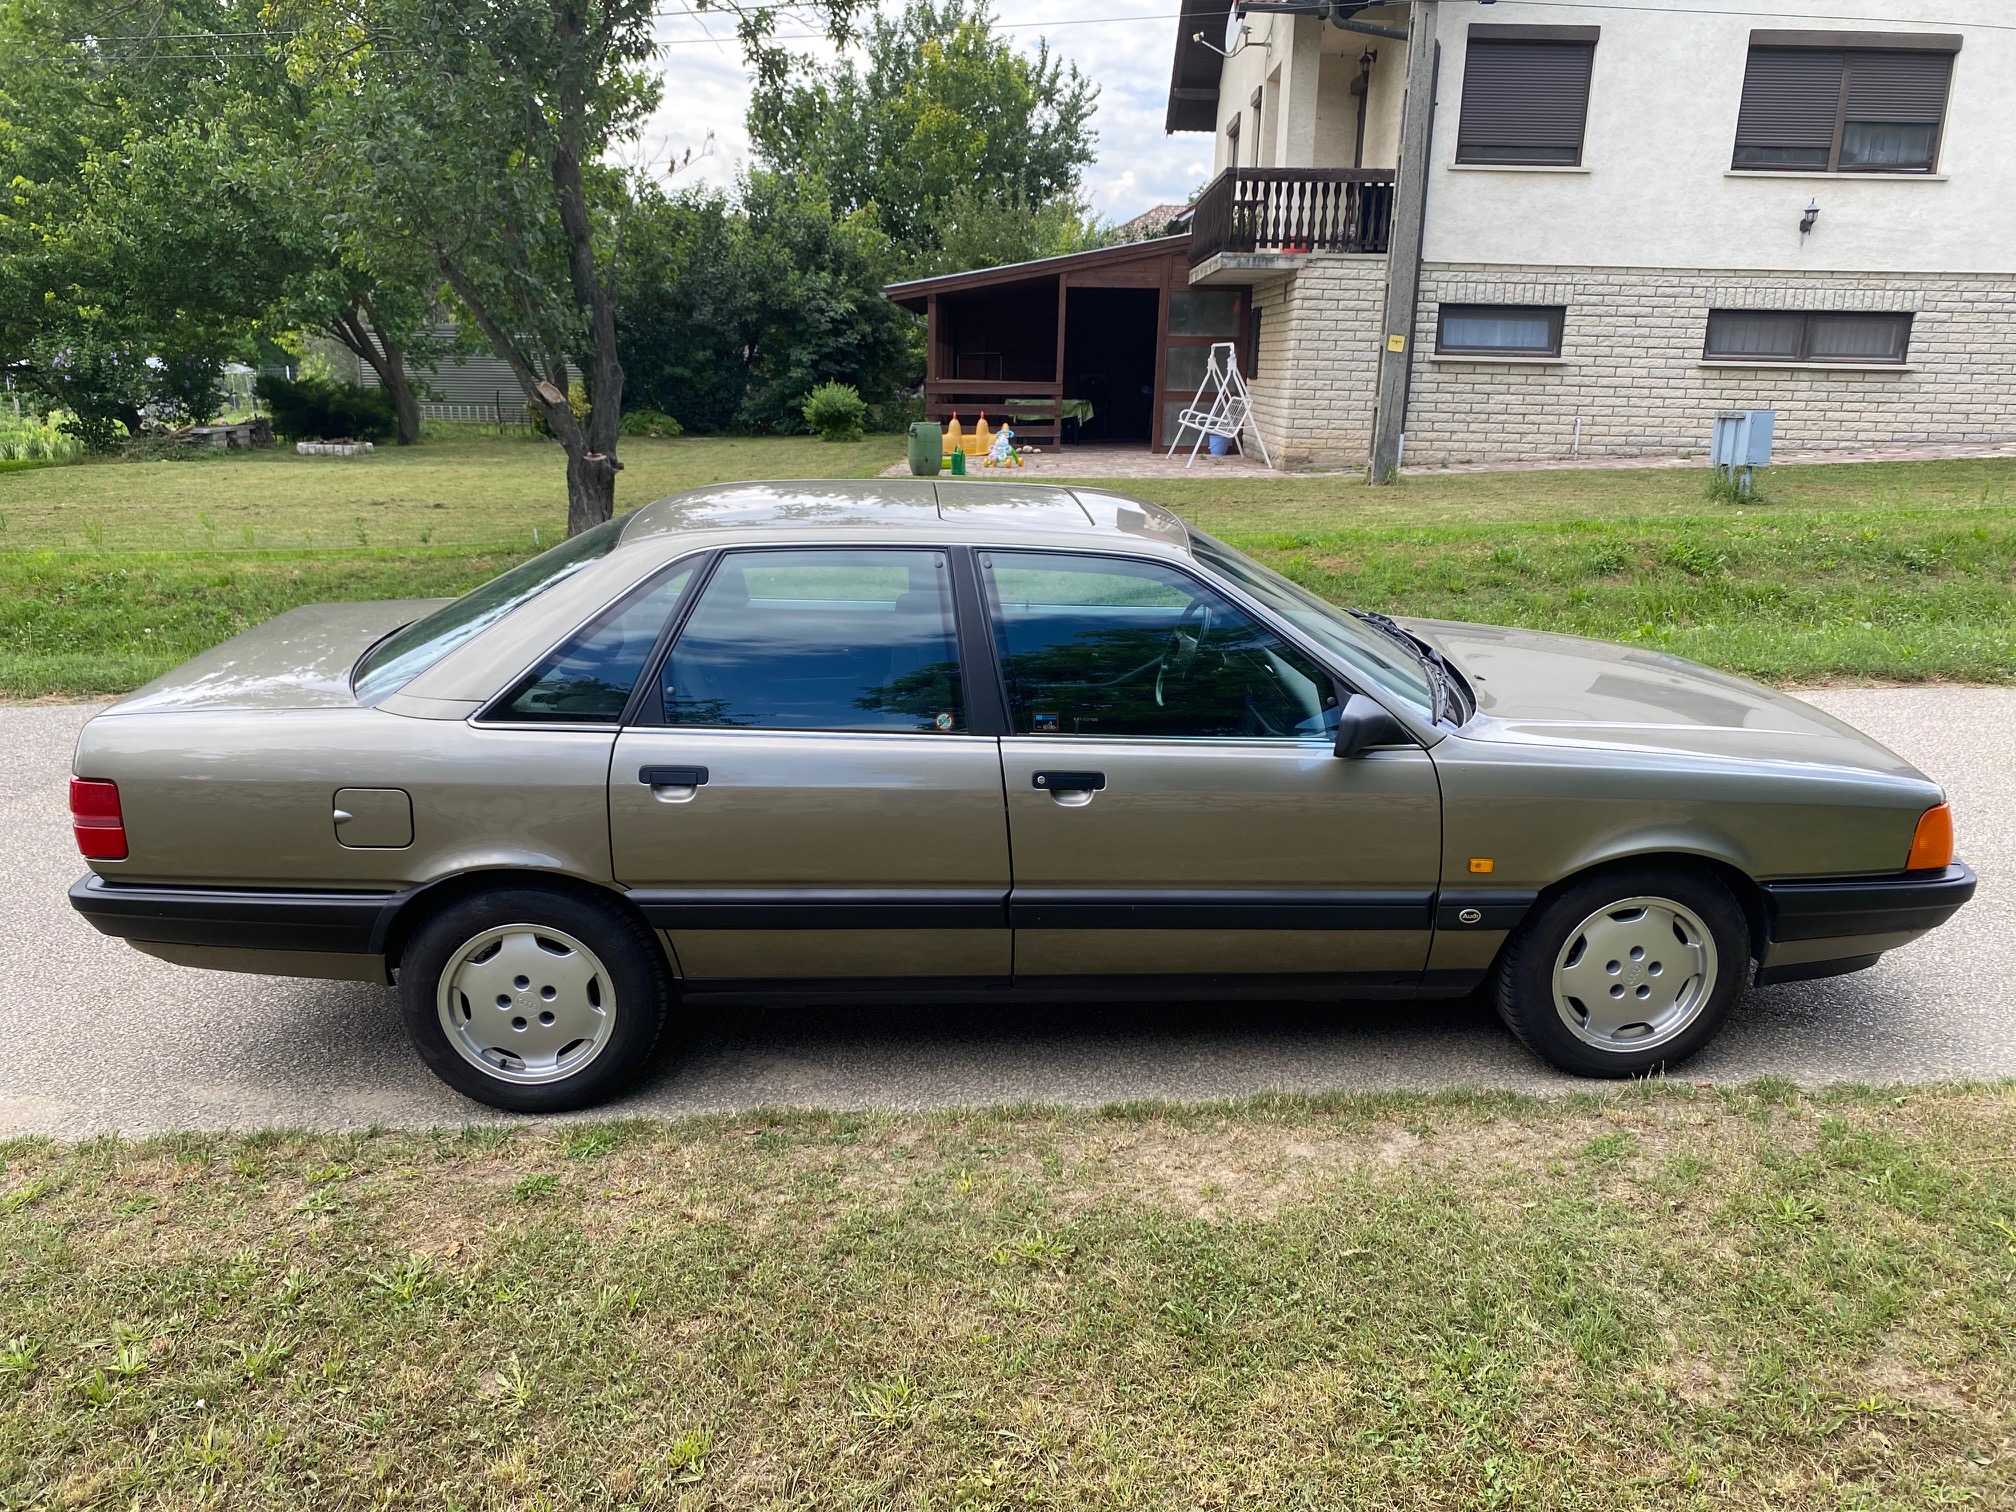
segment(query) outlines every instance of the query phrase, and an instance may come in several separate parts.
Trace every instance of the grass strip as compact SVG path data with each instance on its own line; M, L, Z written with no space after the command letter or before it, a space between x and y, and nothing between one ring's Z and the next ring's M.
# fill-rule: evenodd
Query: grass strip
M1256 530L1253 511L1218 522L1228 538L1335 601L1395 613L1525 626L1645 645L1746 675L1792 684L1829 678L2001 682L2016 678L2016 516L2006 511L1935 509L1872 517L1825 511ZM316 551L52 551L0 552L0 694L25 697L119 692L284 609L312 601L457 594L530 553L530 542L506 546Z
M410 551L356 550L345 552L0 552L0 693L18 698L118 693L139 685L223 640L290 608L316 602L457 595L529 554L528 549L436 548Z
M2016 1091L2005 1087L1813 1094L1765 1084L1738 1091L1658 1087L1548 1101L1481 1094L1277 1099L1220 1107L902 1115L760 1114L678 1122L331 1136L274 1134L0 1146L0 1318L0 1504L77 1506L764 1507L1773 1508L2006 1506L2016 1452Z

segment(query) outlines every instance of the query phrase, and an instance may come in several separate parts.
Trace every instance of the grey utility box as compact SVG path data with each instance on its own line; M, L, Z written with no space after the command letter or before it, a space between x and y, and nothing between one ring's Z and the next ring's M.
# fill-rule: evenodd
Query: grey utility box
M1750 469L1770 466L1775 426L1775 410L1726 410L1717 413L1711 447L1711 464L1718 470Z

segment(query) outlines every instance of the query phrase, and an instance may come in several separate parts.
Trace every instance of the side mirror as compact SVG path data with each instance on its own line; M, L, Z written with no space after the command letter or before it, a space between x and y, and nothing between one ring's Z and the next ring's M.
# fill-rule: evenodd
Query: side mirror
M1335 757L1346 759L1355 758L1372 747L1407 742L1410 738L1400 722L1373 700L1362 694L1351 694L1340 713L1334 750Z

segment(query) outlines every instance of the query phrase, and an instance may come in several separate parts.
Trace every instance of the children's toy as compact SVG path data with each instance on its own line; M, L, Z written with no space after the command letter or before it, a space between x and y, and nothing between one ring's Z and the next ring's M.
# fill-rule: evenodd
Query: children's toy
M1007 468L1024 466L1022 456L1013 443L1014 433L1013 428L1005 424L994 434L992 442L983 461L983 466L990 468Z
M967 449L970 455L984 458L991 448L992 439L984 411L979 416L975 429L968 441Z
M954 459L963 453L965 448L965 437L961 427L958 415L954 411L944 433L944 466L949 470L963 471L963 467L955 470Z

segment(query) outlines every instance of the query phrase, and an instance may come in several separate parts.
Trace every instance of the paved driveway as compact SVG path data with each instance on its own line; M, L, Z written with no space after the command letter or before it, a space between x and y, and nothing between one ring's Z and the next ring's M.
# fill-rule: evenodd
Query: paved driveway
M175 1128L456 1124L496 1116L438 1085L407 1048L390 990L360 985L257 978L173 968L94 933L70 911L63 890L83 870L69 839L64 788L73 741L89 711L72 705L0 708L0 896L8 900L0 934L0 1133L142 1133ZM1486 1013L1457 1004L1327 1007L877 1009L749 1012L700 1034L612 1113L666 1115L767 1105L916 1107L1029 1100L1082 1104L1141 1098L1204 1099L1274 1091L1472 1086L1558 1091L1580 1085L1537 1066ZM1956 809L1962 851L1982 875L1982 894L1946 929L1857 976L1753 992L1719 1042L1685 1069L1690 1080L1738 1081L1773 1074L1806 1083L2016 1077L2016 688L1832 691L1813 700L1871 732L1945 782Z

